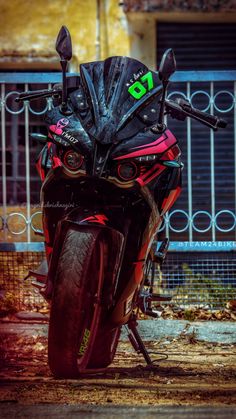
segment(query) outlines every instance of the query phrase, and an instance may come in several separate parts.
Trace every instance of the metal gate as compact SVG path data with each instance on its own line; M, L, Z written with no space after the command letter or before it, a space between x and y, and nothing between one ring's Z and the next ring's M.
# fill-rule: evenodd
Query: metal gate
M158 235L170 237L171 242L172 262L168 269L172 272L176 260L181 256L181 267L185 263L194 273L197 265L190 267L191 261L185 262L183 257L187 256L186 252L205 251L204 261L210 271L215 272L215 260L211 263L213 251L219 261L224 252L231 252L236 249L235 235L236 219L235 211L236 205L236 108L235 104L236 90L236 71L219 71L215 72L199 71L180 71L173 74L169 97L181 96L191 101L193 105L201 109L218 115L228 120L228 128L216 133L188 119L185 123L178 123L168 119L168 126L172 129L179 139L185 165L182 196L166 217ZM18 105L13 101L18 92L29 89L44 88L60 81L61 73L0 73L1 95L1 194L2 208L0 215L0 235L1 249L27 252L42 251L43 246L37 233L41 229L39 195L40 184L33 166L33 154L38 151L29 136L31 131L41 132L45 129L42 121L43 115L52 105L51 99ZM225 259L224 266L228 273L227 280L233 288L236 284L236 276L235 265ZM224 275L221 268L221 275L215 275L220 287L224 287ZM3 269L0 273L0 285L5 283ZM174 288L174 277L172 283L165 281L165 287ZM188 287L188 275L184 275L184 281ZM199 261L198 273L204 271ZM176 281L180 279L176 273Z

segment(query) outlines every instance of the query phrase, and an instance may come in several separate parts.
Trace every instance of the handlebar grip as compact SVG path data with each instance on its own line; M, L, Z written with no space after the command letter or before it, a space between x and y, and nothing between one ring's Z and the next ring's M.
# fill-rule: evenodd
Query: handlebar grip
M227 121L226 121L208 113L201 111L195 108L187 101L183 99L177 99L176 101L187 114L191 117L195 118L201 122L202 122L208 125L214 129L221 128L225 128L227 125Z
M15 100L17 102L18 102L31 99L37 98L42 96L48 94L49 91L46 88L45 90L31 91L27 91L20 93L19 94Z
M227 124L227 121L221 118L219 119L218 120L217 126L220 128L226 128Z

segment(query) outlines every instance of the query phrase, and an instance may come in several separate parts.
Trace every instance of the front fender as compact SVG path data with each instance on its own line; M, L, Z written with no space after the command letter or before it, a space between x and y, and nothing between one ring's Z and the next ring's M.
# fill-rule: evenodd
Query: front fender
M70 229L76 230L79 235L81 231L99 230L99 235L104 242L106 243L107 255L104 255L106 266L104 273L105 276L104 281L104 289L103 302L108 309L112 304L114 295L116 288L123 256L124 239L124 235L115 229L107 225L108 217L104 214L95 212L87 213L84 217L84 211L79 209L75 209L58 223L51 257L49 267L47 285L48 283L48 292L47 299L51 297L53 290L53 286L56 279L56 275L58 263L65 238L68 231ZM75 249L75 251L79 251L79 249Z
M101 226L108 226L108 228L110 224L109 219L109 215L104 213L104 211L95 210L91 210L89 211L84 209L76 208L75 208L66 216L65 221L69 221L73 223L73 222L80 225L87 225L91 226L92 225L96 226L100 225Z

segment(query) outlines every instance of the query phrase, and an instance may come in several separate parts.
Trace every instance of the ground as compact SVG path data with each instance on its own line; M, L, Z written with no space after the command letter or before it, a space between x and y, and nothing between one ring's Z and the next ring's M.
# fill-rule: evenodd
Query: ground
M176 337L168 338L162 337L154 341L147 341L148 351L153 351L152 357L156 360L156 370L146 368L141 356L136 354L128 341L123 339L119 344L117 354L113 363L110 368L97 374L84 376L76 380L59 380L52 377L47 364L47 338L44 332L47 328L47 322L38 324L23 321L14 323L6 323L1 330L0 354L1 374L0 372L1 385L0 398L1 402L11 402L28 405L36 403L113 405L155 405L196 405L200 406L213 405L236 405L236 348L235 344L204 342L199 341L193 329L188 333L181 333Z

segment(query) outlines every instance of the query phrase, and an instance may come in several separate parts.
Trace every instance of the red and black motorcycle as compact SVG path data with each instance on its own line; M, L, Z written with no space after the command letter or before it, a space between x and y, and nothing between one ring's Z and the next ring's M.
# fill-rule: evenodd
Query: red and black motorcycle
M151 303L155 300L162 300L162 296L153 293L153 281L149 279L148 270L152 262L162 263L167 249L169 240L164 240L157 254L153 251L152 245L158 228L162 223L164 215L176 200L181 190L181 171L180 150L175 137L164 123L164 115L168 114L174 118L184 120L188 115L215 130L226 126L225 121L193 108L189 102L179 99L173 101L165 99L169 79L175 70L175 58L171 48L165 52L158 72L152 71L135 59L118 56L81 65L79 76L66 75L67 64L72 55L70 35L66 27L62 27L57 39L56 48L61 58L63 85L54 85L54 89L20 93L18 100L27 100L50 96L54 97L54 106L46 115L48 137L32 133L33 138L45 143L37 162L37 167L42 180L41 200L43 211L43 222L48 270L44 272L45 263L35 275L41 283L45 297L51 304L48 345L49 363L52 373L58 377L75 377L86 371L108 367L114 358L122 325L127 324L130 330L129 337L135 349L143 354L147 364L153 364L137 330L137 311L141 310L151 316L155 316Z

